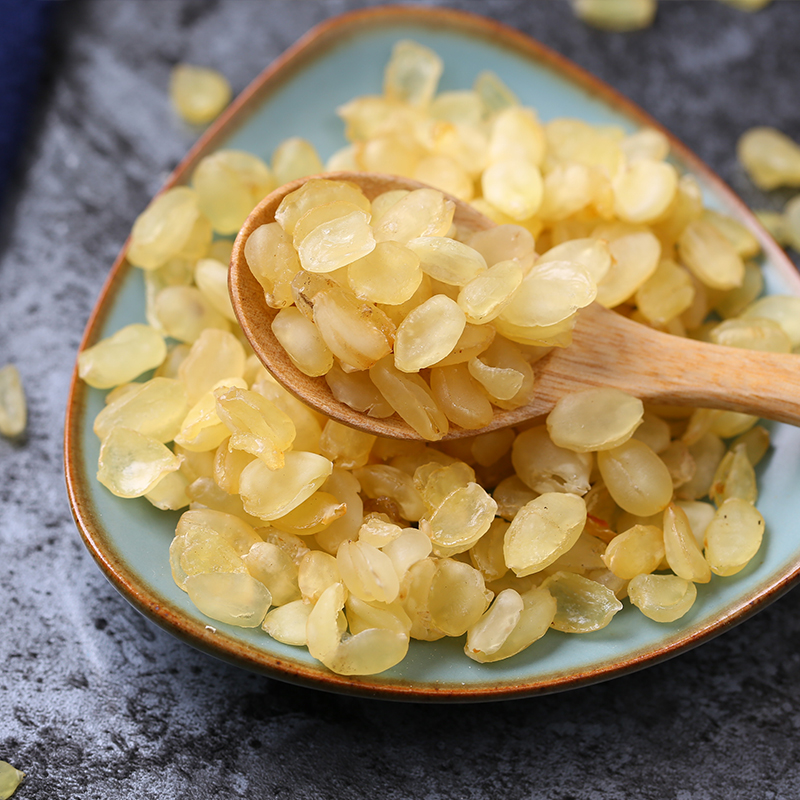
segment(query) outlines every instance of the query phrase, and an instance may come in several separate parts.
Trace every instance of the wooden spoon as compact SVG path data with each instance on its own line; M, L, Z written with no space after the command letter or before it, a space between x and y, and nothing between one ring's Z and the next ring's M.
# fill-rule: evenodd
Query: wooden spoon
M570 347L554 349L535 364L535 389L530 403L511 411L496 409L492 423L476 431L452 427L446 439L466 437L528 421L543 420L563 395L591 387L615 387L650 403L712 408L742 412L800 426L800 357L725 347L658 332L594 303L579 312ZM233 307L242 328L259 359L282 384L310 406L343 424L385 437L416 440L421 437L397 415L380 420L357 411L335 399L324 377L309 377L297 369L275 337L270 326L278 311L266 305L263 289L248 268L243 249L248 236L260 225L274 221L275 211L284 197L304 184L307 178L285 185L267 196L251 213L234 243L228 281ZM423 184L394 176L354 173L338 173L324 176L357 183L370 200L387 190L423 188ZM484 230L495 224L467 204L452 198L456 205L454 222L463 229Z

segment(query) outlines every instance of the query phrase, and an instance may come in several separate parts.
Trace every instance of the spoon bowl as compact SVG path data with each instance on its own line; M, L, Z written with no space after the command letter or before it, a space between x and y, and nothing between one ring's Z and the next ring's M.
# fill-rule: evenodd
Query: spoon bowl
M534 364L535 388L529 402L513 410L495 409L491 423L479 429L464 429L452 424L445 440L472 436L525 422L543 420L563 395L593 387L614 387L651 403L712 408L746 413L796 425L800 424L800 358L793 354L778 354L721 346L656 331L595 303L579 311L571 346L553 349ZM277 208L285 197L310 179L305 177L276 189L253 210L237 236L230 261L229 286L233 307L242 328L258 358L285 387L324 416L374 435L402 439L420 439L419 434L397 415L385 419L373 418L338 401L323 377L310 377L296 367L273 333L271 324L279 310L267 305L263 290L246 263L244 249L248 236L261 225L274 221ZM340 171L324 177L356 183L370 200L388 190L426 188L421 182L395 176ZM454 223L462 230L481 231L495 224L468 204L450 196L455 205Z

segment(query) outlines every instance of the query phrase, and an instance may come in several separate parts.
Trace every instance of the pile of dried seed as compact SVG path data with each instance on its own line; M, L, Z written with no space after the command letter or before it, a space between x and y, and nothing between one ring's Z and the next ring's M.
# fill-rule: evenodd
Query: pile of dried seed
M116 496L144 497L160 509L183 510L169 554L175 581L210 619L264 630L280 642L305 647L328 668L344 675L381 672L402 660L411 641L465 636L465 654L480 663L507 658L526 648L551 629L580 634L607 626L626 597L648 617L665 623L682 617L696 600L695 584L741 571L759 548L765 525L754 505L757 493L754 467L769 449L769 434L753 416L703 409L651 407L609 388L564 397L543 425L501 430L447 443L382 440L322 418L279 386L252 354L232 314L224 282L233 233L262 195L285 180L319 171L319 159L307 142L295 138L278 148L270 165L250 154L222 151L200 163L191 186L177 187L159 196L135 223L128 258L144 271L147 325L131 325L80 354L79 372L90 385L111 390L94 428L102 442L98 477ZM398 410L399 397L437 396L431 373L454 365L473 402L499 406L501 378L508 401L531 389L531 364L546 346L568 346L572 317L588 295L652 327L736 346L788 352L800 346L800 298L758 297L762 289L757 240L739 222L705 208L697 181L668 164L668 140L656 130L627 133L566 118L542 122L493 75L481 74L472 90L436 93L442 63L434 53L405 41L392 52L383 95L355 99L341 109L350 141L325 167L393 172L421 179L471 202L498 223L501 233L461 243L450 227L448 203L438 191L392 193L369 203L353 185L321 182L287 199L274 226L258 234L248 253L270 303L281 310L277 330L298 364L329 379L354 406L379 416ZM326 331L343 307L367 309L392 348L364 356L345 316ZM429 323L421 311L432 301L465 324L447 338L447 352L428 353ZM338 225L349 232L331 242L327 233ZM363 249L341 258L350 239Z

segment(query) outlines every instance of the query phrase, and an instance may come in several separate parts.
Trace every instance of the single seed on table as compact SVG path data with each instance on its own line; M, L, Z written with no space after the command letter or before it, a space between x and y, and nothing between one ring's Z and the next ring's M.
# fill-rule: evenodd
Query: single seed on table
M181 63L175 66L171 73L169 90L171 101L181 117L191 124L202 125L210 122L217 117L231 100L231 88L226 78L216 70L196 65Z
M11 797L22 782L23 778L25 777L25 773L15 768L9 763L4 761L0 761L0 799L5 800Z
M27 421L27 406L24 391L18 370L13 364L8 364L0 368L0 434L10 438L16 437L22 434L26 427Z
M751 178L760 189L768 190L783 186L800 187L800 146L786 135L774 128L762 126L747 130L741 137L737 145L737 156Z
M642 29L650 26L656 14L657 8L657 0L572 0L572 6L575 13L582 21L594 27L617 32L625 32Z

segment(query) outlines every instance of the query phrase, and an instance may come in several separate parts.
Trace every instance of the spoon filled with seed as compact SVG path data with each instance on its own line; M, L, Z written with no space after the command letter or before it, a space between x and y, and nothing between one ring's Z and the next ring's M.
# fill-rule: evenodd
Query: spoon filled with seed
M228 285L235 314L255 353L280 382L310 406L344 424L387 438L434 440L471 436L546 418L558 404L580 426L605 404L625 415L624 395L647 403L722 409L800 425L800 359L791 353L792 339L774 319L781 311L767 308L715 326L710 343L674 334L682 331L639 322L631 300L657 272L662 281L649 281L653 294L680 298L680 280L672 292L670 270L688 272L663 256L661 240L648 228L611 221L588 237L568 238L537 254L532 231L511 221L494 222L471 205L410 179L363 173L340 173L298 180L271 193L251 213L234 243ZM688 225L675 245L683 263L720 297L741 284L743 264L715 240L708 242L701 226Z

